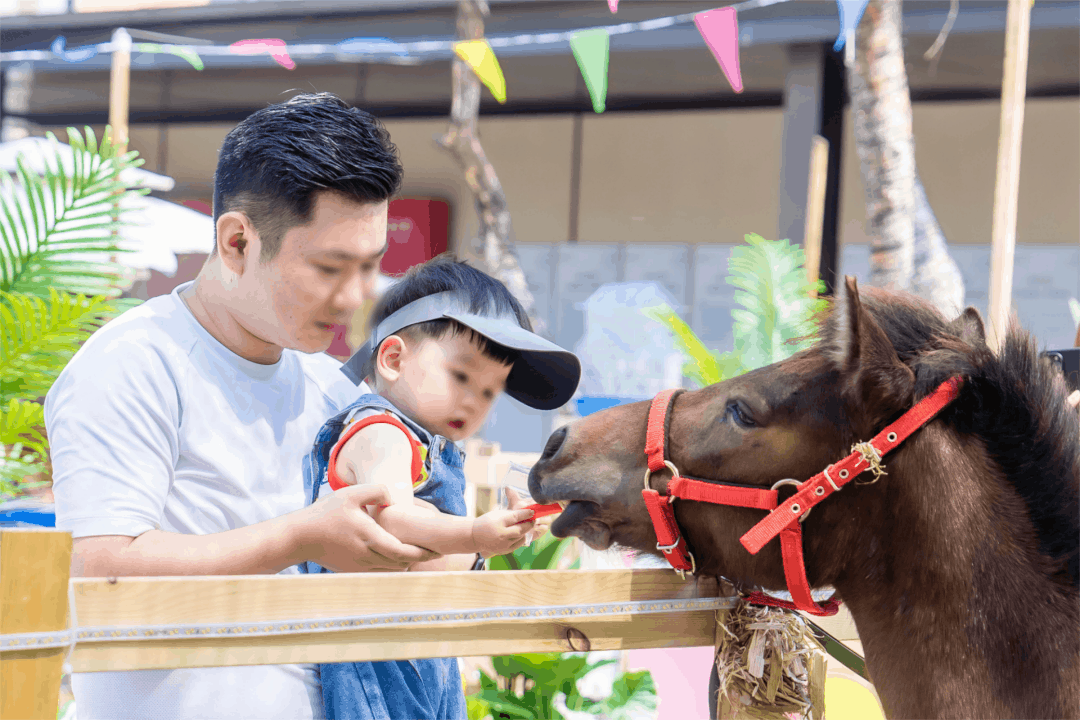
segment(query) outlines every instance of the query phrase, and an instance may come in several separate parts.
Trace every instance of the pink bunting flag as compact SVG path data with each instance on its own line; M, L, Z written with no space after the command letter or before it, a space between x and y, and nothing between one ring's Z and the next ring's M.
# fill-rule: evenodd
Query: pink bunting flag
M617 13L618 5L619 0L608 0L609 9L611 13Z
M695 14L694 20L703 38L716 59L735 92L740 94L743 90L739 62L739 37L736 10L730 6L718 9Z
M274 60L287 69L292 70L297 66L288 53L286 43L280 39L248 39L234 43L229 46L232 52L243 55L256 55L264 53L270 54Z

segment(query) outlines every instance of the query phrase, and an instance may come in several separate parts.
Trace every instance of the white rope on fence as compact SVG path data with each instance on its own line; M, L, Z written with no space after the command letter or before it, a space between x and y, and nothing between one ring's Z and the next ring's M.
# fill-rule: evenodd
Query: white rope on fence
M163 625L111 626L78 628L72 585L68 584L71 628L67 630L0 635L0 652L68 647L65 657L65 672L70 672L68 661L77 643L136 641L159 639L179 640L224 637L252 637L337 632L375 627L391 627L472 623L487 623L529 619L558 620L591 618L616 615L640 615L662 613L724 610L734 608L739 600L735 597L682 599L526 607L517 606L460 610L373 614L313 620L282 620L265 622L229 623L199 623Z

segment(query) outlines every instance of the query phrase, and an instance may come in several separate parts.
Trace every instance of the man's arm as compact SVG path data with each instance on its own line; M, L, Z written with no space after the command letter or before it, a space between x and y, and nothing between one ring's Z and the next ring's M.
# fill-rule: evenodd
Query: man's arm
M400 542L371 519L363 506L383 504L389 499L381 485L345 488L301 510L270 520L229 531L204 535L191 535L152 530L136 537L120 536L99 536L79 538L73 542L72 575L86 577L121 576L225 575L276 573L299 562L313 560L333 570L345 572L380 570L404 570L412 564L432 559L436 554Z

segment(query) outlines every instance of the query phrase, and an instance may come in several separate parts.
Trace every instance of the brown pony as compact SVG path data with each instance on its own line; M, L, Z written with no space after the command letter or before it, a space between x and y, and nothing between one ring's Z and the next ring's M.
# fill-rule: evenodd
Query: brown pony
M812 587L834 586L856 622L869 671L887 715L893 718L1079 718L1080 702L1080 422L1067 404L1067 387L1023 331L1013 326L997 355L988 348L980 315L972 307L950 323L917 298L857 287L851 278L823 324L817 344L790 359L678 397L670 413L669 457L685 476L768 487L781 478L807 479L848 454L853 443L865 441L952 376L965 379L957 399L884 459L886 474L872 484L868 472L814 508L803 524L806 569ZM553 432L529 479L530 490L538 502L571 501L551 529L556 536L578 536L596 550L616 544L656 554L657 539L642 499L648 402L615 407ZM677 500L676 518L698 562L698 576L723 576L740 588L786 589L778 539L751 556L738 539L765 516L765 511ZM657 472L652 487L663 491L670 475Z

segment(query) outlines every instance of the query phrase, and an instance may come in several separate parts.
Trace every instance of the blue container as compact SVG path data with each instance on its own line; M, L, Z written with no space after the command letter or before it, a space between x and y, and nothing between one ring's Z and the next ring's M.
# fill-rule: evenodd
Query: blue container
M0 527L25 527L29 526L48 527L55 527L55 505L50 503L46 504L32 499L19 499L0 504Z
M581 397L576 400L577 412L579 416L583 417L615 406L648 400L651 398L636 397L592 396Z

